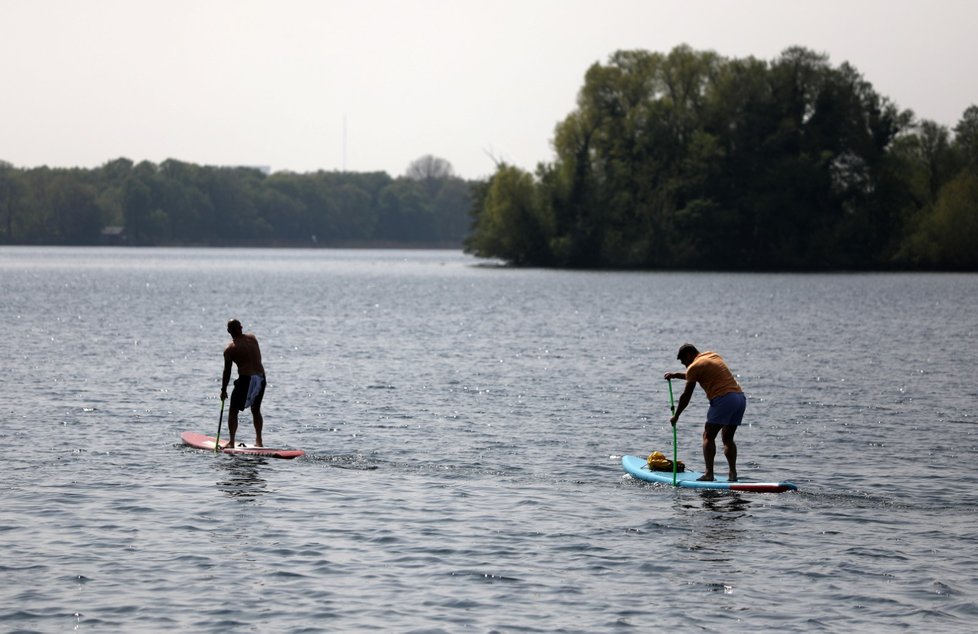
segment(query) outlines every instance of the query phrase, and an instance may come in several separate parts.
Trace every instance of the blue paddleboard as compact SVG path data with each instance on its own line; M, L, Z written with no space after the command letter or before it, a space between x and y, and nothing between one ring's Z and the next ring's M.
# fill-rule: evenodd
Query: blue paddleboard
M702 472L688 471L676 473L676 486L687 488L760 492L783 492L797 489L796 485L788 481L771 483L744 481L728 482L726 477L717 475L715 481L699 481L698 478L702 476ZM645 481L673 485L673 473L669 471L651 471L648 467L647 459L638 456L626 455L622 457L622 466L629 475Z

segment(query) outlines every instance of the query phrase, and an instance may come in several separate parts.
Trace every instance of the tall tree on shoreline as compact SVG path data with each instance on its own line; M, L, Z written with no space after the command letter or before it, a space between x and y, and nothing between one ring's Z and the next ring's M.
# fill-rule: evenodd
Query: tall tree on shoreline
M752 58L731 59L681 46L666 54L643 51L619 51L587 70L575 110L556 126L554 137L555 161L539 166L531 182L508 188L515 199L507 201L500 184L474 208L475 234L467 243L471 251L521 264L594 267L787 270L872 269L913 266L901 246L921 206L909 181L918 173L916 164L900 157L908 136L915 135L913 112L900 110L848 63L831 66L826 55L792 46L769 63ZM933 198L950 176L939 133L923 129L935 155L930 190ZM500 224L501 209L532 209L539 219L533 241L505 235L526 233L525 214L510 214L512 225ZM510 166L500 166L496 174L511 182Z

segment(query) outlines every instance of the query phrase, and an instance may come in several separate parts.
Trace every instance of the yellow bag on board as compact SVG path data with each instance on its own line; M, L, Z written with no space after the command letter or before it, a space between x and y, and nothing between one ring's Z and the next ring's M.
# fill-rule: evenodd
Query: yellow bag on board
M665 455L658 451L654 451L648 456L647 463L648 461L649 470L656 471L664 471L673 472L673 461L666 457ZM677 461L676 468L677 473L685 471L685 464L681 461Z

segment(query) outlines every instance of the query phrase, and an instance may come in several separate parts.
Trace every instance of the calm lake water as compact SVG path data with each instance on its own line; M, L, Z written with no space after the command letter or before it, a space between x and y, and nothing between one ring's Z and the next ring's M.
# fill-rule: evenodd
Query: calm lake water
M205 632L464 631L487 632L710 631L972 631L978 619L978 378L978 275L882 274L797 275L570 272L500 268L451 251L382 251L0 248L0 395L3 501L0 507L0 631ZM724 355L749 397L745 426L738 434L742 478L794 481L801 490L785 494L699 492L640 483L622 474L620 455L672 451L665 370L680 370L675 351L686 340ZM308 455L295 461L215 455L181 446L181 431L217 432L225 321L233 315L261 340L269 384L264 407L266 444L304 448ZM700 469L700 435L707 404L700 390L679 425L679 458ZM243 415L239 439L253 440L250 415Z

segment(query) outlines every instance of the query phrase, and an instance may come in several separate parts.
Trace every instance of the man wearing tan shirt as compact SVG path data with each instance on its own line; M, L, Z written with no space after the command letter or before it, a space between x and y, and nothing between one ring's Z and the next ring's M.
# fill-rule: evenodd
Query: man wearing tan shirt
M718 354L709 351L700 353L694 345L686 343L680 348L677 357L686 368L686 372L665 373L664 379L684 379L686 383L675 412L670 421L674 427L690 401L697 383L705 390L710 403L703 435L703 451L706 471L699 480L714 481L714 461L716 450L715 436L721 435L724 454L728 462L729 469L728 480L732 482L737 481L737 449L734 439L737 428L742 421L746 407L746 398L741 388L723 360Z

